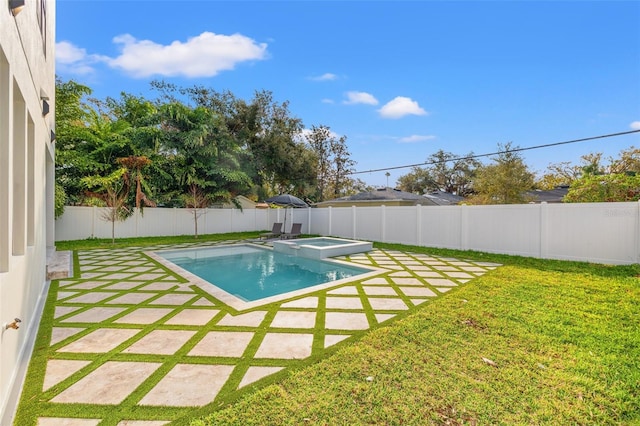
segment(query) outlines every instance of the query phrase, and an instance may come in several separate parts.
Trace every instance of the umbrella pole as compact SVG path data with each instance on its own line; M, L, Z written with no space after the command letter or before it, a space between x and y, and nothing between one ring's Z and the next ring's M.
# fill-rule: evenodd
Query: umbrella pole
M284 214L283 229L282 233L286 233L286 221L287 211L287 207L284 207Z

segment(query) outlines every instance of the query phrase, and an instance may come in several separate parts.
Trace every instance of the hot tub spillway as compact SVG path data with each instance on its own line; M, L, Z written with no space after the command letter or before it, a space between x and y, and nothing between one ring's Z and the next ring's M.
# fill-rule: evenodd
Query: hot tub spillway
M273 242L274 251L295 256L298 256L315 259L320 259L370 251L373 249L371 242L327 237L300 239L293 241L282 240Z

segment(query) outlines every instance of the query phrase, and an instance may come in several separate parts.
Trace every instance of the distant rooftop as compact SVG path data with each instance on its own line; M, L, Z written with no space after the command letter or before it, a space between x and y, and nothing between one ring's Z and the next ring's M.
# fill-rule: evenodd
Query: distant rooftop
M551 190L537 190L527 191L527 195L533 198L533 202L538 203L544 202L551 203L559 203L563 202L563 198L567 195L569 188L568 184L567 186L559 186Z
M320 207L354 205L419 205L450 205L455 204L463 200L463 197L440 191L435 191L424 196L395 189L386 187L370 191L365 191L352 195L338 198L317 203L316 206Z

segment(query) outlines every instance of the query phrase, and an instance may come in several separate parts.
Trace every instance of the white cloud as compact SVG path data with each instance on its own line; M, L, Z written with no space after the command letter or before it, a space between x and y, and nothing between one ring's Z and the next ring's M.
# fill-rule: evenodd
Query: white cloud
M204 32L198 36L190 38L185 42L175 41L167 45L159 44L149 40L139 40L128 34L118 36L113 39L114 43L121 45L122 55L109 60L108 64L114 68L118 68L135 77L146 77L157 75L169 77L173 76L194 77L212 77L225 70L232 70L240 62L265 59L267 55L267 43L257 43L253 40L240 34L226 35L215 34L210 32Z
M349 91L345 94L348 99L344 101L344 104L361 104L376 105L380 102L372 95L368 93L364 92Z
M399 142L404 143L414 143L419 142L436 139L436 136L432 135L411 135L411 136L399 138Z
M318 76L309 78L312 80L315 81L333 81L338 79L338 77L336 74L330 73L325 73L325 74Z
M329 104L333 104L336 102L333 99L325 98L321 100L322 103Z
M640 121L635 121L630 124L630 128L634 130L640 130Z
M386 118L397 119L409 115L426 115L429 113L419 106L417 102L407 97L398 96L386 104L381 108L378 111L381 117Z
M70 64L79 61L83 59L87 56L85 49L79 48L67 41L62 41L57 43L56 44L56 62L64 64Z
M59 71L79 75L85 75L93 73L95 70L93 65L98 62L104 61L105 58L98 55L91 55L87 53L85 49L77 47L73 43L66 41L63 41L56 43L56 52L55 56L56 60L56 66Z

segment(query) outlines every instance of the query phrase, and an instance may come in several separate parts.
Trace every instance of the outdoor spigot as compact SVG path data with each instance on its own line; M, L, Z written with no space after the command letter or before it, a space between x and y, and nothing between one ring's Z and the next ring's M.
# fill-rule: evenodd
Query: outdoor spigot
M4 325L5 330L8 329L15 329L15 330L19 329L19 323L21 323L21 319L19 318L15 318L13 322Z

